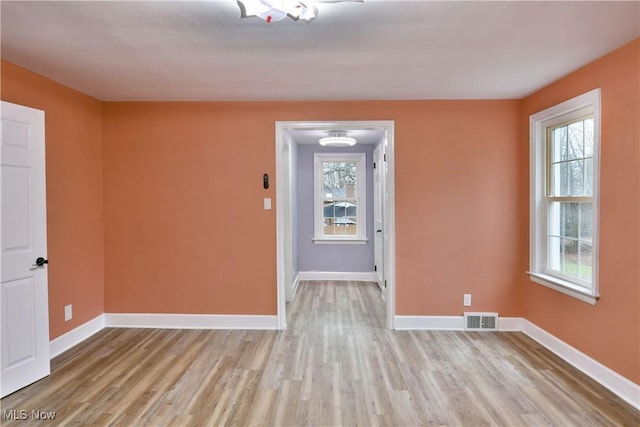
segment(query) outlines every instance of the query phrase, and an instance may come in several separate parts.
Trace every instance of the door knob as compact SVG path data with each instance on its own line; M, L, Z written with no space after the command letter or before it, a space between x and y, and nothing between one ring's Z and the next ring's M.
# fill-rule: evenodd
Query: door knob
M42 257L38 257L33 265L34 266L40 267L44 265L44 264L48 264L48 260Z

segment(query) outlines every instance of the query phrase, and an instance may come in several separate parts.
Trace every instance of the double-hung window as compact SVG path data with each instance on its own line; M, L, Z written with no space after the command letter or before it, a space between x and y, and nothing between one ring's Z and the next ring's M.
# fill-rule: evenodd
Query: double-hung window
M598 253L598 174L600 138L600 91L596 89L531 116L531 220L530 277L536 282L595 305L598 295L597 267Z
M366 238L366 178L365 153L314 153L314 242L319 243L366 243Z

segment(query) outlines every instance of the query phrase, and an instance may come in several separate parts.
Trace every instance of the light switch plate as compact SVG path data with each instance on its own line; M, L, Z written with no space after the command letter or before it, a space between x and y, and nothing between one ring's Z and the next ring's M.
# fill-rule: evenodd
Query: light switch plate
M464 294L464 306L471 306L471 294Z
M72 318L72 306L71 304L64 306L64 310L65 322L71 320Z
M264 198L264 209L267 210L271 210L271 198Z

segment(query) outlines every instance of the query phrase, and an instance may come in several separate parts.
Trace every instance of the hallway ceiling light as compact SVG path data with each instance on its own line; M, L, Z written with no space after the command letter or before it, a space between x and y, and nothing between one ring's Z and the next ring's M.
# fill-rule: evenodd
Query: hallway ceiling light
M328 137L324 137L319 139L320 145L325 146L339 147L344 146L352 146L356 144L356 138L348 137L345 132L334 132L330 133Z
M283 20L287 16L294 20L302 20L309 22L316 18L318 10L314 3L336 3L349 1L362 2L365 0L317 0L313 1L309 0L236 0L241 11L241 18L256 16L264 20L269 23Z

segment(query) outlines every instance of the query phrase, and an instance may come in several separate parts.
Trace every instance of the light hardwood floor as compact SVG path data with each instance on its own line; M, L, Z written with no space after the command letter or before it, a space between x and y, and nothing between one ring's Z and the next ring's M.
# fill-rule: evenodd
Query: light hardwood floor
M1 400L3 425L49 424L92 425L151 425L318 426L437 425L458 426L499 425L510 426L573 425L577 426L640 425L640 413L521 333L401 331L383 330L383 306L376 286L370 282L302 282L295 301L290 305L287 331L245 331L106 329L52 361L52 375ZM9 421L5 415L11 410L55 411L55 421Z

